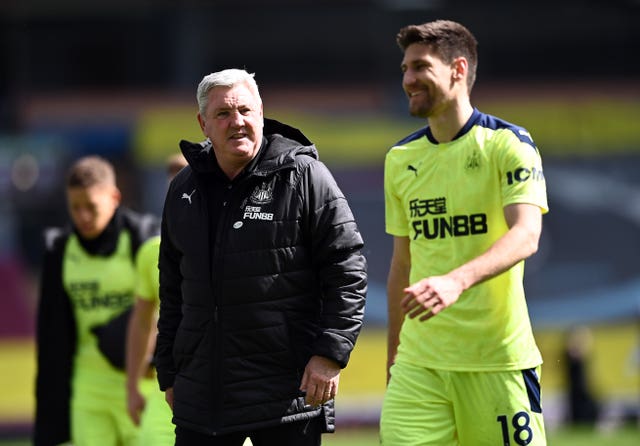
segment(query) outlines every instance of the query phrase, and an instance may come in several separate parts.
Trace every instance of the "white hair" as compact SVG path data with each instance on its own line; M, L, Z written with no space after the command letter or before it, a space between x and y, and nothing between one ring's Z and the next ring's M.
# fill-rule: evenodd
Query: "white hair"
M203 77L197 89L197 100L200 114L204 117L208 104L208 94L211 89L219 86L230 87L242 83L247 84L253 91L259 102L261 102L261 98L259 93L257 84L254 78L255 74L241 69L226 69L218 72L211 73Z

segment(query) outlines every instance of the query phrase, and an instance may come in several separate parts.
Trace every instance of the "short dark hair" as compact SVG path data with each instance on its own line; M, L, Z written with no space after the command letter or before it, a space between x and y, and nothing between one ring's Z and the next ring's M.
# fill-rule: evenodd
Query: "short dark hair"
M116 185L116 179L115 170L112 164L104 158L96 155L90 155L80 158L74 162L68 171L66 183L68 188L88 188L97 185Z
M459 23L447 20L437 20L417 25L409 25L401 28L396 37L396 40L403 52L411 45L417 43L426 45L433 49L445 62L450 63L457 57L465 57L469 65L467 80L467 85L470 92L475 81L478 60L477 51L477 40L469 30Z

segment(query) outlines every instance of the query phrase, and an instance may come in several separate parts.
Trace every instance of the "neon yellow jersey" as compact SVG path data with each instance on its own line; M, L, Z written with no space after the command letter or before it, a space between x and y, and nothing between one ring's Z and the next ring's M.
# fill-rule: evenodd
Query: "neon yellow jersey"
M110 401L125 399L125 374L111 365L99 350L96 337L91 331L92 327L104 324L124 311L132 305L135 285L135 272L131 252L130 234L123 230L119 237L116 251L110 256L92 256L83 249L76 235L72 234L67 242L63 265L63 281L65 289L72 302L77 328L77 348L74 361L73 392L73 400L106 404Z
M155 302L159 302L159 275L158 262L160 242L160 236L155 236L145 241L140 247L136 256L136 270L138 278L136 288L136 296L142 299Z
M427 126L391 147L385 159L385 203L386 231L393 236L409 237L411 261L410 284L423 278L446 273L483 253L508 230L502 210L508 204L529 203L540 207L543 214L548 211L545 182L539 152L525 129L474 110L473 115L452 142L436 143ZM428 321L420 322L416 319L405 319L401 331L397 360L437 369L464 371L485 371L525 369L541 365L542 359L533 337L522 283L524 262L520 262L507 272L475 286L464 292L456 303Z

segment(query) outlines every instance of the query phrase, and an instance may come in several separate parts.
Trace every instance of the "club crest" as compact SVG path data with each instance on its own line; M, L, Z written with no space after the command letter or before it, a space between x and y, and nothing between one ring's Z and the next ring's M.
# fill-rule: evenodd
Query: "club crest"
M468 156L465 163L465 168L468 170L476 170L480 168L481 161L480 159L480 155L476 152L474 152L474 153Z
M270 203L273 199L273 185L274 181L269 182L266 182L259 185L254 189L250 196L250 201L255 204L265 204Z

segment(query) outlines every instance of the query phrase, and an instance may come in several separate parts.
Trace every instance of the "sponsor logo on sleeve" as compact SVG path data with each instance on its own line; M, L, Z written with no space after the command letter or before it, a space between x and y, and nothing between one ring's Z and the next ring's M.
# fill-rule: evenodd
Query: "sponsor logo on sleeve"
M522 167L506 172L506 176L507 184L510 185L521 183L529 181L544 181L544 176L542 168L534 166L530 168Z

